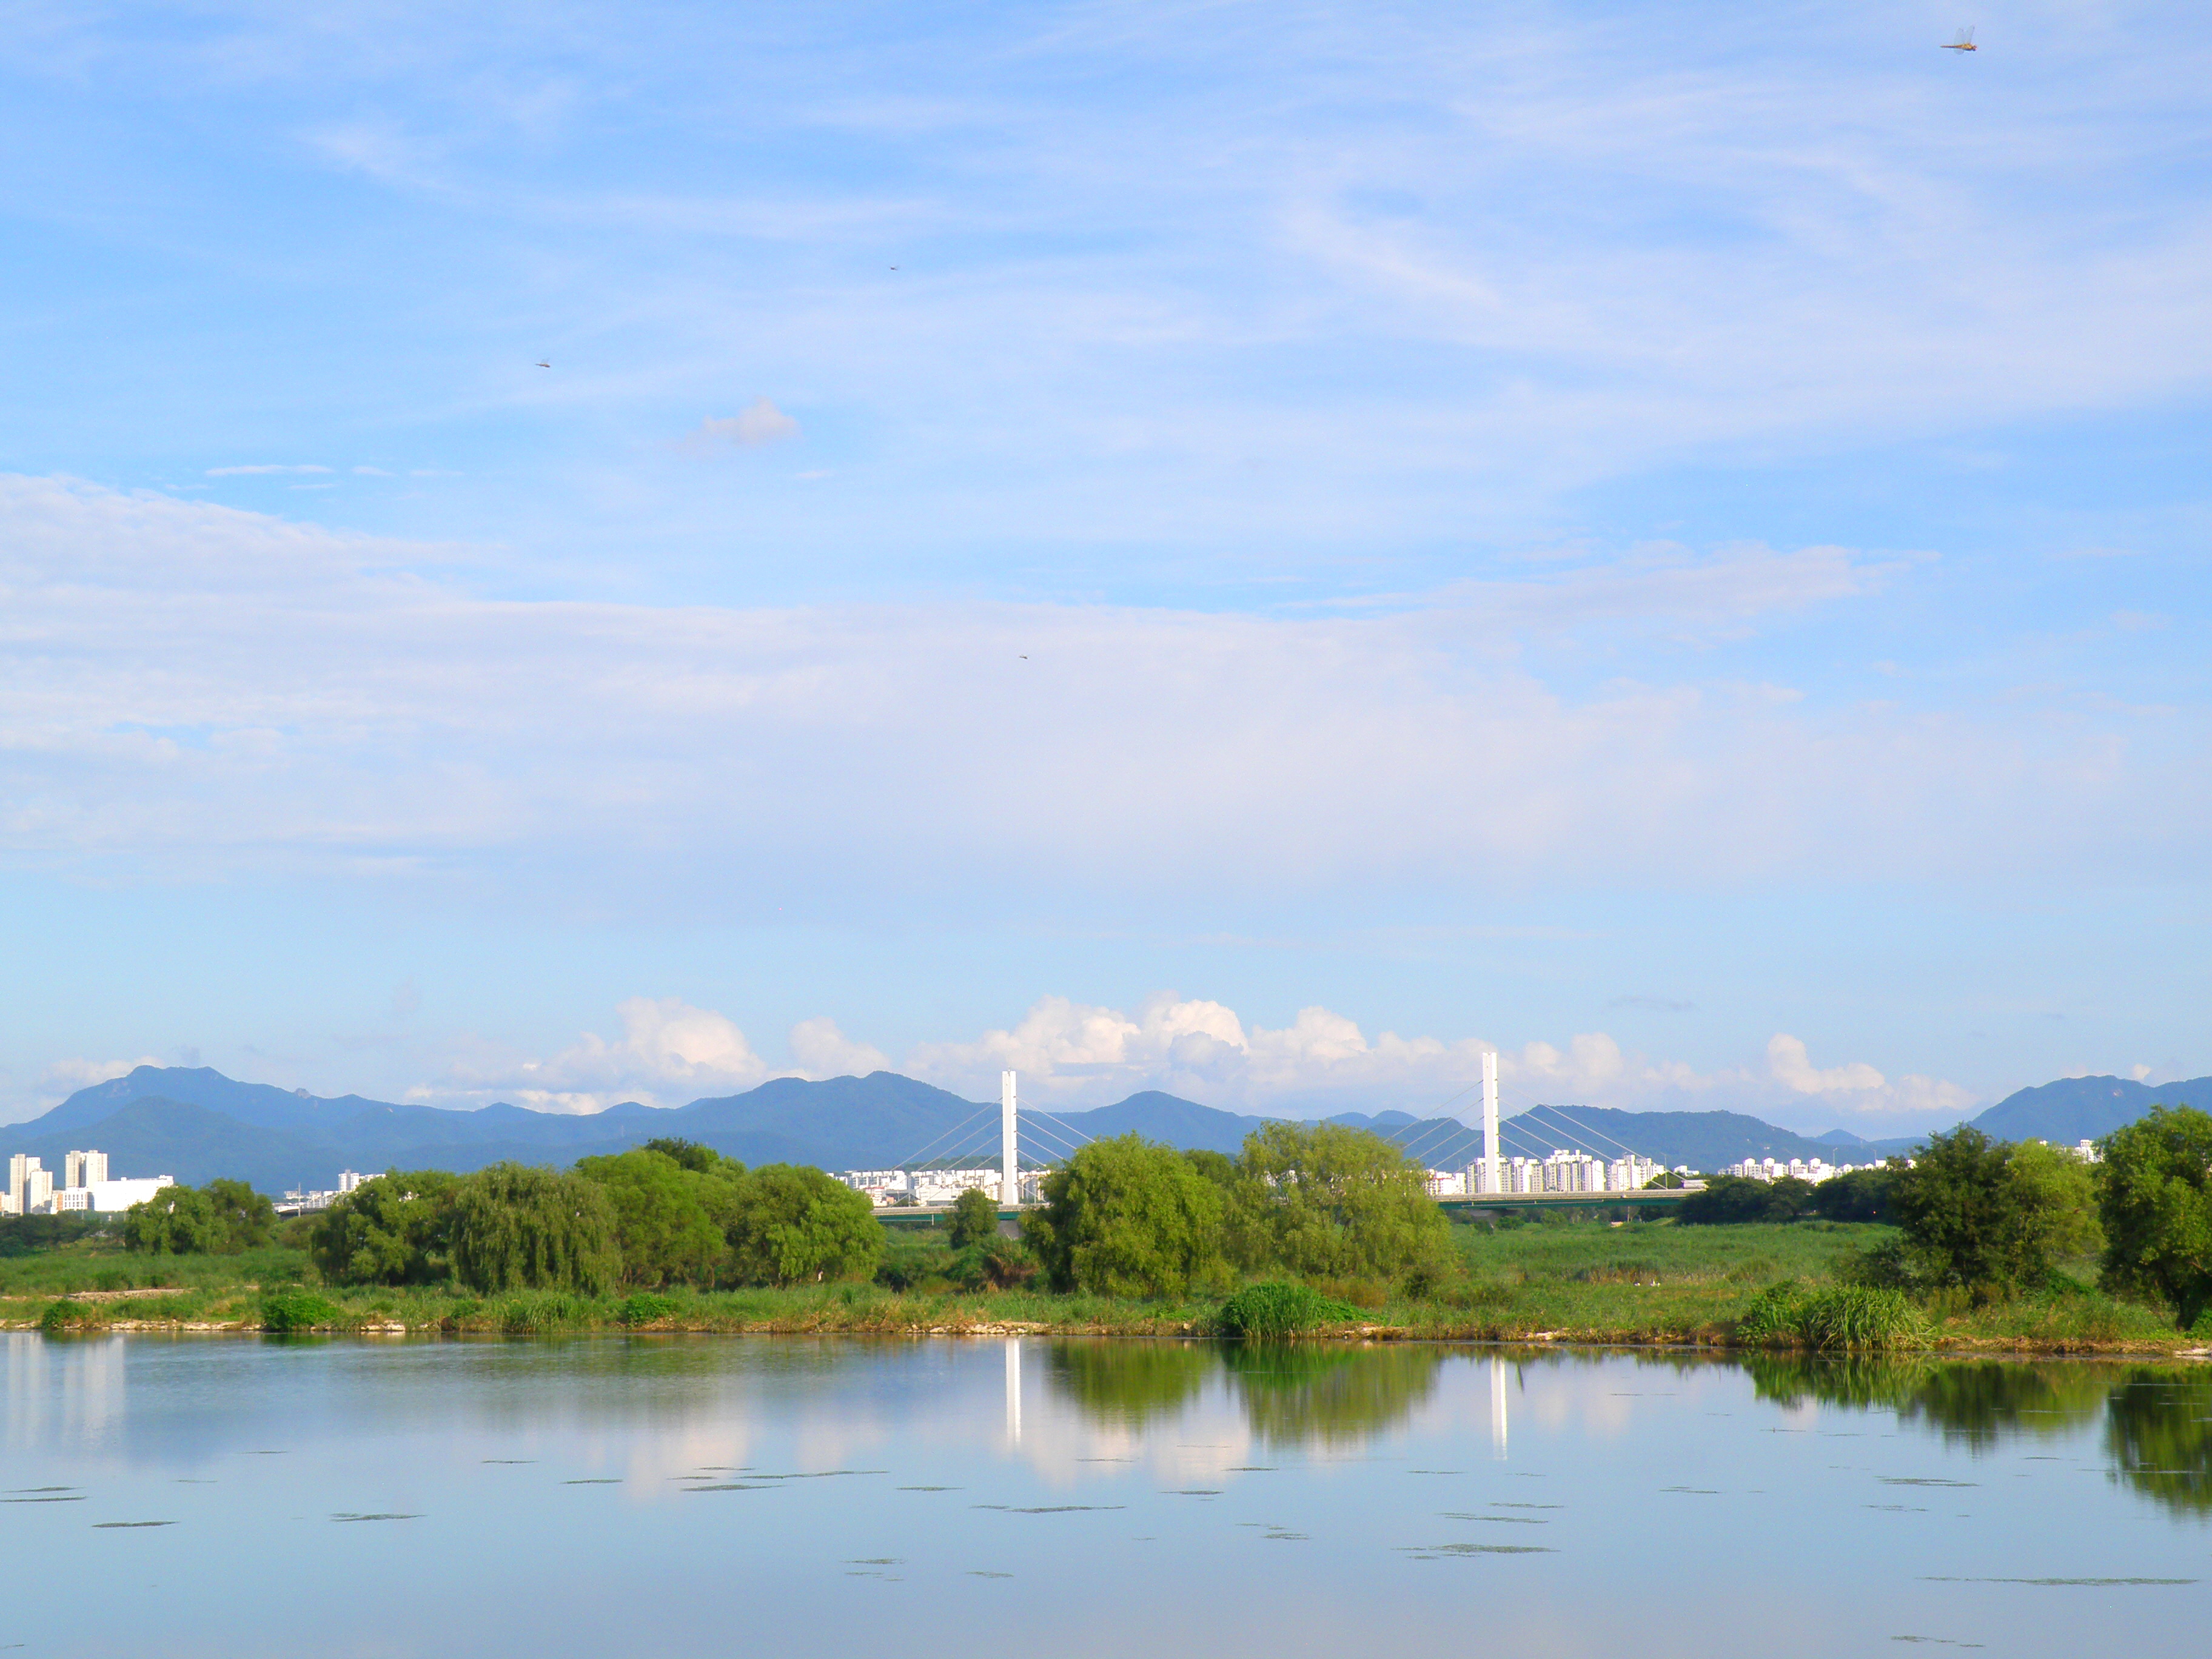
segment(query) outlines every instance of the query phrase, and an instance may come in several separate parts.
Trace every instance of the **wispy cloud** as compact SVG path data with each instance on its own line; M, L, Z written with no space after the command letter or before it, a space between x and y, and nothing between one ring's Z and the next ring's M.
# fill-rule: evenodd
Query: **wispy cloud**
M212 477L293 474L327 474L333 470L329 466L313 464L245 464L208 469L206 476Z
M2022 726L2015 710L1935 717L1887 705L1840 706L1694 678L1576 687L1543 678L1509 650L1515 628L1620 625L1623 588L1642 594L1641 625L1747 626L1775 610L1833 603L1856 591L1847 555L1719 556L1692 582L1657 584L1635 563L1542 588L1462 586L1422 610L1299 619L1096 606L953 603L766 609L489 599L402 572L437 563L433 550L362 539L198 503L23 478L0 482L17 691L0 732L0 847L43 859L118 858L203 871L273 858L296 868L475 860L500 881L625 844L641 813L655 824L659 868L726 896L732 860L771 861L825 903L951 902L975 885L1056 888L1068 868L1150 894L1419 882L1464 891L1511 873L1676 882L1808 875L1921 879L1966 871L2156 867L2199 845L2212 809L2194 753L2203 709L2148 723L2061 697L2065 720ZM187 726L207 735L189 750L145 735Z

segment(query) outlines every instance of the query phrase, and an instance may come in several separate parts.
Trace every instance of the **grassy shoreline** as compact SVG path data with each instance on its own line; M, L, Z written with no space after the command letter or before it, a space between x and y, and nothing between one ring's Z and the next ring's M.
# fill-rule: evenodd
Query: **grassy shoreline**
M1030 1291L891 1290L878 1285L577 1295L529 1291L480 1297L450 1289L319 1286L301 1251L274 1248L232 1257L143 1257L91 1241L0 1262L0 1328L67 1332L254 1332L274 1328L399 1336L617 1332L751 1334L1209 1336L1214 1330L1218 1298L1146 1303ZM1884 1227L1821 1223L1691 1228L1663 1223L1455 1227L1458 1267L1418 1300L1390 1287L1348 1282L1318 1287L1355 1309L1356 1317L1313 1333L1318 1340L1516 1343L1741 1350L1735 1326L1762 1290L1776 1283L1828 1284L1838 1257L1890 1236ZM1937 1304L1929 1308L1933 1352L2181 1356L2204 1352L2160 1310L2105 1297L2090 1285L2088 1263L2077 1263L2048 1291L1990 1307Z

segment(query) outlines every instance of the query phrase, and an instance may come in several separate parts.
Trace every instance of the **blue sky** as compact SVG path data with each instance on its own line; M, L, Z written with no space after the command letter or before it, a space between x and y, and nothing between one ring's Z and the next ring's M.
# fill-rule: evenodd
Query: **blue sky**
M2064 1072L2184 1078L2212 1072L2204 1032L2207 431L2212 431L2212 27L2181 5L1827 6L1103 6L10 8L0 40L0 1116L148 1057L328 1092L586 1109L886 1064L982 1096L1010 1064L1037 1099L1089 1105L1149 1085L1241 1109L1433 1108L1502 1051L1509 1099L1746 1109L1798 1127L1917 1130Z

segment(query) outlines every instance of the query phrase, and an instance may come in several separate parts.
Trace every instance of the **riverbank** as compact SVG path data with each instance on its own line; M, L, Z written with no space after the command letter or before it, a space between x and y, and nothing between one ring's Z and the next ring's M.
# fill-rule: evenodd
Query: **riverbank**
M303 1253L277 1247L234 1257L137 1257L89 1243L0 1262L0 1327L64 1333L295 1329L392 1334L542 1334L599 1331L908 1335L939 1334L1188 1336L1213 1334L1218 1299L1146 1302L1020 1290L970 1291L940 1286L896 1291L875 1284L703 1291L680 1288L593 1297L542 1291L480 1297L447 1288L334 1287L315 1285ZM1832 1281L1839 1258L1889 1237L1887 1228L1821 1223L1692 1228L1666 1223L1584 1224L1454 1228L1457 1267L1414 1297L1401 1288L1348 1281L1316 1286L1353 1314L1313 1334L1321 1338L1735 1347L1736 1324L1761 1291L1784 1279L1810 1287ZM2202 1350L2160 1310L2109 1298L2093 1288L2089 1263L2078 1263L2045 1291L1985 1308L1938 1304L1927 1309L1936 1352L2173 1355Z

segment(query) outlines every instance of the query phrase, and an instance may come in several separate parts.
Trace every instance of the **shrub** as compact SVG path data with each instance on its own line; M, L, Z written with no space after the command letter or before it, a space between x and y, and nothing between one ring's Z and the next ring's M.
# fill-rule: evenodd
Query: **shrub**
M39 1322L39 1328L46 1334L80 1334L105 1329L111 1322L111 1313L105 1304L75 1302L64 1299L55 1302L44 1311Z
M1736 1323L1737 1339L1750 1345L1763 1346L1796 1338L1796 1310L1802 1294L1795 1279L1781 1281L1761 1291Z
M264 1294L260 1304L261 1328L267 1332L282 1333L331 1327L341 1318L340 1309L321 1297L305 1290L287 1290Z
M681 1305L678 1300L671 1297L647 1292L639 1292L628 1297L618 1306L617 1317L623 1325L634 1328L655 1323L673 1315Z
M1291 1282L1267 1282L1243 1287L1227 1298L1216 1319L1217 1330L1224 1336L1255 1340L1283 1340L1328 1324L1354 1322L1360 1316L1357 1309L1328 1297L1306 1285Z

